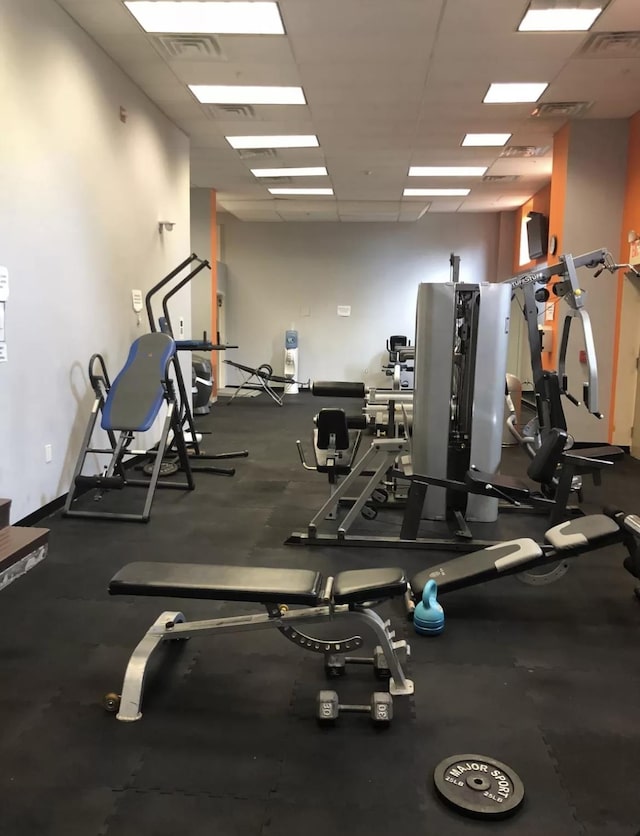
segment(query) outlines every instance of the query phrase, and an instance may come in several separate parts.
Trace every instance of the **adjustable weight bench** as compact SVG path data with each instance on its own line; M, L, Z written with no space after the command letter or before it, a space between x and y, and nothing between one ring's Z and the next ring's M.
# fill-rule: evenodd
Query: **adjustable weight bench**
M441 594L513 574L530 585L541 585L555 581L564 575L568 568L567 559L591 552L607 546L622 543L626 545L632 557L638 553L638 543L636 538L640 535L640 518L630 515L617 519L605 514L595 514L562 522L546 531L545 536L546 544L542 546L529 538L521 538L496 544L421 571L412 578L410 585L411 594L407 599L408 609L413 610L413 602L420 601L425 586L429 580L435 580ZM550 567L548 572L537 574L530 570L546 566Z
M275 628L298 647L325 655L325 664L337 654L344 654L363 646L363 640L349 625L356 623L370 627L379 643L376 651L383 656L390 674L389 692L392 696L413 694L413 682L405 676L400 659L400 652L408 654L406 641L396 642L388 624L372 609L371 603L406 594L407 583L403 570L395 568L347 571L325 579L319 572L305 569L253 568L213 565L138 562L127 565L114 576L109 585L110 594L250 602L264 605L266 612L200 621L187 622L182 612L164 611L149 629L132 654L126 670L121 695L110 694L105 697L105 708L117 712L117 719L130 722L140 719L145 676L151 656L162 642L202 635L222 635L233 632ZM331 640L316 638L301 631L299 627L328 622L345 622L347 638Z

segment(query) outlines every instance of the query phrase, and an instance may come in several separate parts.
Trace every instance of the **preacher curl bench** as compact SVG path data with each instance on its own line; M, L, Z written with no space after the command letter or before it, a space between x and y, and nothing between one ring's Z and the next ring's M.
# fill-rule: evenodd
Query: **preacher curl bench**
M151 626L132 654L126 670L121 695L109 694L104 699L104 708L117 713L117 719L130 722L140 719L145 676L150 659L157 647L164 642L202 635L218 636L233 632L276 628L299 648L324 654L327 672L340 668L335 656L363 647L363 640L349 625L363 624L372 630L378 643L372 661L389 674L388 693L393 696L413 694L413 682L405 676L400 659L401 654L409 655L406 641L395 641L389 626L372 608L371 603L406 595L407 583L403 569L382 568L341 572L334 577L324 578L320 572L306 569L250 568L219 565L138 562L127 565L114 576L109 585L109 594L188 598L259 603L264 605L266 612L191 622L187 622L182 612L163 612ZM316 638L301 631L299 627L328 622L344 622L348 637L334 640ZM389 694L384 702L390 721L392 714ZM380 665L381 657L387 665ZM300 608L289 609L290 604Z

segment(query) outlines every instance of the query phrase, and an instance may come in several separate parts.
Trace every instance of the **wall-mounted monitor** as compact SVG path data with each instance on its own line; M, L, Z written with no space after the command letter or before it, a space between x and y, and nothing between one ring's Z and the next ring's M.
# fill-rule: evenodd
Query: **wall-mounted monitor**
M531 261L546 256L548 249L548 219L544 214L537 212L528 212L529 219L526 225L529 257Z

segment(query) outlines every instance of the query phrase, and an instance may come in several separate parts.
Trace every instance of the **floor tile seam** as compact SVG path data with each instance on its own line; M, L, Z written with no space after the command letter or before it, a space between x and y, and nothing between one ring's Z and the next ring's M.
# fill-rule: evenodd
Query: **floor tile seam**
M602 740L610 743L614 741L622 743L637 742L640 751L640 724L636 730L622 732L610 731L600 731L592 724L585 728L580 728L570 732L565 731L567 725L563 723L563 729L554 728L539 722L539 727L547 745L552 746L546 735L561 738L578 737L583 738L587 732L590 741L596 738L601 738Z
M34 727L41 721L43 717L52 707L56 699L60 698L62 694L62 688L58 687L48 700L39 704L33 704L36 710L32 719L28 722L26 726L20 729L13 734L9 733L8 738L0 744L0 753L4 747L19 745L21 741L24 737L32 732Z
M586 829L579 816L577 808L574 803L573 796L563 776L560 763L548 737L548 730L541 725L538 726L542 740L547 750L548 755L558 779L558 782L567 801L568 808L579 829L582 836L587 833Z

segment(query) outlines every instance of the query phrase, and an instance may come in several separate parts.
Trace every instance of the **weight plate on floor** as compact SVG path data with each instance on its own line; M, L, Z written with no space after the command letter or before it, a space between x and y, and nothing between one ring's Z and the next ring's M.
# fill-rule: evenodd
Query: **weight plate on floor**
M566 574L569 568L568 562L564 561L560 562L536 569L526 571L516 574L516 578L522 583L533 586L541 586L556 582Z
M486 756L472 754L452 756L439 763L434 772L434 782L439 795L459 812L470 816L491 819L506 817L513 814L524 800L524 786L517 774L505 764Z
M178 465L172 461L167 460L162 462L159 473L159 477L167 477L173 475L179 470ZM143 470L145 474L150 476L153 472L154 464L152 461L143 466Z

